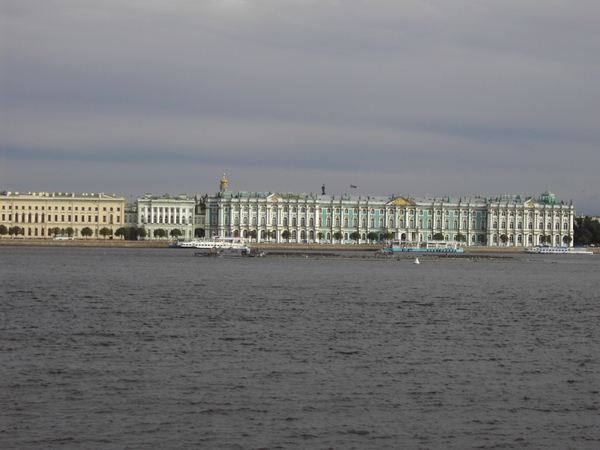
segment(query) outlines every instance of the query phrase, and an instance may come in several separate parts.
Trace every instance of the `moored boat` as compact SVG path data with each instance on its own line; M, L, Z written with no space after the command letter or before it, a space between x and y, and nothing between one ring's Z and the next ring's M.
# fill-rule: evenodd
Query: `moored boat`
M384 251L399 252L425 252L458 253L464 252L459 243L437 242L409 243L398 241L394 241L388 246L383 248Z
M540 246L538 247L531 247L525 248L524 253L543 254L593 254L593 252L582 249L584 248L572 247L558 247Z
M188 243L191 244L185 247L199 249L208 252L214 249L218 250L222 249L233 250L239 250L245 252L250 252L251 248L241 237L221 237L217 236L213 238L197 239Z

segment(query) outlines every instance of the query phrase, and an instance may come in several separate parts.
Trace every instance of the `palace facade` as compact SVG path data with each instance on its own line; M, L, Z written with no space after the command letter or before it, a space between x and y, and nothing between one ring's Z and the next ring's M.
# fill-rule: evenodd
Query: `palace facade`
M493 198L475 197L416 198L411 196L392 195L388 197L260 192L230 192L224 173L217 194L194 198L185 195L156 197L149 194L138 198L135 204L126 206L123 198L105 194L35 193L24 194L5 192L0 195L0 224L9 229L18 225L25 237L50 238L58 227L64 235L70 228L75 238L82 237L81 230L87 227L92 229L92 237L99 238L101 228L109 228L113 235L119 227L146 229L146 239L157 239L160 228L169 236L171 231L177 229L186 240L197 236L241 236L254 242L333 243L365 243L374 241L397 240L409 243L418 243L441 239L471 245L520 247L537 245L572 246L575 209L571 202L557 201L552 193L546 190L540 197L502 196Z
M138 197L136 204L126 213L128 226L145 229L147 234L146 239L158 239L157 230L161 229L165 231L167 237L169 237L172 230L178 230L182 233L180 237L190 239L194 237L194 231L196 203L195 198L190 198L183 194L176 197L172 197L167 194L160 197L147 194L143 197Z
M549 190L539 197L503 196L493 198L469 197L416 198L408 196L375 197L366 196L244 192L233 193L228 190L227 181L223 173L218 194L201 199L205 210L205 236L240 236L260 242L330 243L369 242L374 235L377 240L391 239L409 242L426 242L442 235L445 241L462 242L467 245L510 246L551 245L555 246L572 245L573 233L574 205L557 201Z
M48 238L55 234L51 231L56 228L60 228L60 234L67 235L67 229L71 229L73 238L81 237L81 230L87 227L92 230L92 237L99 238L101 228L108 228L113 234L119 228L123 226L125 202L123 198L102 193L96 194L88 194L33 192L22 194L18 192L2 192L0 196L0 224L9 229L17 226L21 229L21 233L24 237L39 238Z

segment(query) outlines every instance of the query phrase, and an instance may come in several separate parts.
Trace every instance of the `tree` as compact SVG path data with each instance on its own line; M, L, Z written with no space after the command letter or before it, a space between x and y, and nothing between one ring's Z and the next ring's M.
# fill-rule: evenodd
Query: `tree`
M171 237L176 238L177 238L183 234L182 230L176 229L172 229L169 234Z
M443 241L445 238L444 234L440 232L433 234L432 238L436 241Z
M290 230L284 230L281 235L283 239L286 239L289 243L289 239L291 235L289 231Z
M485 234L480 234L478 238L479 242L483 245L485 245L487 242L487 235Z
M127 237L129 232L128 228L124 227L120 227L115 231L115 235L122 238L122 239Z
M90 237L93 235L93 231L90 227L86 227L81 230L81 236L89 238Z
M105 240L107 236L111 236L112 234L112 230L106 227L104 227L99 230L99 234L105 238Z
M551 242L551 237L546 235L541 235L539 239L541 244L543 244Z
M49 232L56 236L57 235L61 234L61 229L58 227L54 227L49 230Z
M0 235L4 236L4 235L8 234L8 230L6 226L2 224L1 226L0 224Z
M455 240L459 242L466 242L466 236L464 234L460 233L459 233L455 236Z
M141 227L139 228L136 229L136 230L138 238L142 238L143 240L146 236L147 238L147 232L145 228Z
M340 244L343 237L343 233L340 231L336 231L333 236L334 238L334 239L338 240L338 241Z
M505 245L508 240L508 236L505 234L501 234L500 237L501 242Z
M367 235L367 239L369 240L371 244L378 239L378 237L377 233L373 232L369 232Z
M320 232L318 232L317 235L319 241L322 241L324 237L324 233Z
M563 239L563 243L567 245L569 245L571 243L572 239L570 236L564 236Z
M394 236L392 232L386 231L383 235L383 240L384 238L387 242L388 241L392 240Z
M74 232L74 229L72 227L68 227L65 229L65 233L70 237L73 236Z
M17 236L20 234L24 235L25 230L23 229L25 228L21 228L18 226L12 226L8 231L9 235L13 235Z
M577 218L574 223L574 236L573 240L575 245L600 245L600 221L592 219L593 218L589 216Z
M128 235L126 238L126 239L131 240L137 240L138 236L137 228L135 227L130 227L128 231Z
M251 230L249 233L249 237L252 239L256 240L257 236L257 231L255 230Z
M160 239L165 237L166 235L166 230L165 230L161 228L157 228L159 229L155 229L153 233L154 237L158 237Z
M355 231L350 234L350 239L354 241L357 243L359 239L360 241L361 235L358 231Z

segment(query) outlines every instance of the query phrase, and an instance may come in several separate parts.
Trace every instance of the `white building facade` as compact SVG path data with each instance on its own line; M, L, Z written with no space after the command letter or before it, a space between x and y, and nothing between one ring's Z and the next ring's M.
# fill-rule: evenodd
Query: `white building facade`
M434 240L434 235L443 235L444 241L475 245L522 247L536 245L571 246L573 238L573 222L575 211L573 205L557 201L552 193L547 191L538 198L515 196L460 198L419 198L396 196L384 197L279 193L239 192L235 194L227 190L227 181L223 173L219 192L214 196L204 198L206 236L239 236L260 242L331 243L369 243L374 235L378 241L390 239L416 243Z
M55 234L53 230L60 229L58 234L71 235L75 238L82 237L81 231L85 228L91 229L93 238L100 238L100 229L107 228L113 236L116 230L124 226L124 199L115 195L86 193L81 194L67 193L30 192L23 194L16 192L3 192L0 196L0 223L8 228L17 226L21 229L23 237L32 238L50 238Z
M130 214L137 219L136 227L145 229L147 234L146 239L160 239L156 231L160 229L164 230L167 238L171 236L171 231L176 229L182 232L180 237L186 239L192 239L194 235L194 217L196 200L183 194L176 197L172 197L166 194L160 197L152 196L151 194L147 194L142 197L138 197L136 205L132 207Z

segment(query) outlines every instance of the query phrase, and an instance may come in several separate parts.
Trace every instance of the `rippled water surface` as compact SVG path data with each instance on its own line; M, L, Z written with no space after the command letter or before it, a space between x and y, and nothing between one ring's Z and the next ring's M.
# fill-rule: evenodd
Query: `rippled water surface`
M193 257L193 250L70 248L1 248L1 386L0 447L4 449L193 449L468 449L473 448L600 449L600 319L599 256L528 256L529 262L423 261L419 266L407 261L348 259L277 258L214 259Z

